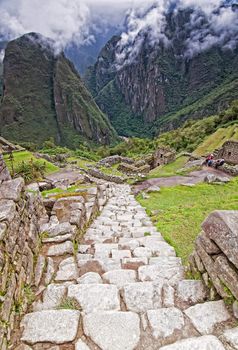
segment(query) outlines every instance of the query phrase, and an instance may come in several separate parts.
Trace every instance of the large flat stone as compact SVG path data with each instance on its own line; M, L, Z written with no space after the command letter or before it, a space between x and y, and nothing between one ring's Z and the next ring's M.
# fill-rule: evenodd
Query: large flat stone
M184 272L183 267L179 265L175 266L170 266L165 264L163 265L155 264L157 265L142 266L138 268L139 279L142 281L152 281L161 280L161 278L165 282L171 285L175 284L184 278Z
M76 263L75 262L73 257L71 257L64 260L59 264L59 268L56 275L56 281L62 281L75 280L77 279L79 275Z
M183 280L179 282L178 283L176 287L176 305L181 308L186 308L195 304L204 302L206 299L208 295L208 293L202 281L194 280Z
M174 333L182 330L185 324L184 319L183 313L178 309L174 307L169 307L171 308L161 308L157 310L151 310L147 311L147 315L150 327L151 327L154 338L158 339L159 338L164 338L173 336Z
M225 350L225 349L222 344L216 337L212 335L208 335L208 336L197 337L191 338L184 340L179 341L173 344L165 346L160 348L160 350Z
M129 283L137 282L136 281L136 272L133 270L112 270L114 271L109 271L104 274L103 275L102 277L105 282L110 284L114 284L119 288L120 288Z
M59 256L67 254L72 254L73 252L73 245L71 241L67 241L65 242L60 244L54 245L48 248L47 255L50 256Z
M23 178L19 178L21 177L15 179L6 181L1 184L0 191L0 200L4 199L16 201L16 202L20 200L21 194L24 188L24 182Z
M135 349L139 342L140 336L140 320L138 315L134 313L130 312L119 312L109 311L107 312L101 312L89 314L83 317L83 326L85 334L93 340L95 344L99 346L103 350L131 350Z
M225 253L229 260L238 268L238 253L237 255L238 247L238 211L228 211L222 210L220 211L215 211L209 215L207 219L203 222L202 227L207 236L216 243L223 253Z
M49 310L45 311L41 311L32 313L25 315L20 325L24 327L23 334L21 340L26 342L30 344L34 344L40 342L49 342L57 344L60 344L72 341L76 338L79 322L80 316L80 312L75 310Z
M45 232L48 233L49 237L53 237L66 234L73 233L73 227L67 222L63 223L47 223L42 225L40 229L41 229L41 232Z
M120 310L120 303L118 290L115 285L101 284L83 284L81 285L72 285L68 287L68 296L76 299L82 308L84 312L88 313L97 311L102 310Z
M128 310L136 312L144 312L151 309L156 309L162 307L162 284L158 284L150 282L140 282L136 283L131 283L126 285L123 289L123 293L124 301L126 305Z
M186 315L190 318L195 328L203 335L212 333L216 325L223 322L228 321L231 317L225 306L224 302L221 300L219 301L212 301L201 304L198 304L189 308L184 311Z

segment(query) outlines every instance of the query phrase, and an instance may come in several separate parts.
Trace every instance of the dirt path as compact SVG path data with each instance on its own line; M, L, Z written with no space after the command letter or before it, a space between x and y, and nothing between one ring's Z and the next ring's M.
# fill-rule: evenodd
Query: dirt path
M133 190L134 194L137 194L142 191L145 190L151 186L168 187L170 187L182 184L195 184L203 182L206 176L210 174L213 174L218 176L231 178L232 177L219 170L213 168L203 167L203 169L198 171L194 171L189 174L190 175L184 176L179 175L175 176L167 177L155 178L147 180L139 184L134 186Z

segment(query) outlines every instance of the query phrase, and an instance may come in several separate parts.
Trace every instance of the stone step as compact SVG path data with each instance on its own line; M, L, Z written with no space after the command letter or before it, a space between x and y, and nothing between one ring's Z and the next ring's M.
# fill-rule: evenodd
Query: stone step
M68 288L68 294L67 294L69 298L74 298L79 304L82 309L85 313L90 313L102 310L120 310L120 301L118 289L115 285L105 284L80 284L78 285L70 285Z
M138 272L140 282L141 281L150 281L163 280L164 282L169 284L173 286L174 285L179 281L184 279L184 271L183 267L179 265L173 266L158 264L154 264L156 265L143 266L139 267Z
M126 284L136 282L137 276L136 277L136 272L133 270L126 270L120 269L122 270L115 270L107 272L106 273L102 275L102 278L105 283L114 284L119 288L121 288L125 286Z
M32 344L43 342L48 342L56 344L61 344L74 341L76 337L78 329L80 317L80 312L76 310L47 310L30 313L24 316L21 325L23 328L23 332L21 340L26 342Z
M131 312L126 312L106 311L104 312L100 312L87 314L83 316L83 328L85 333L100 349L107 350L132 350L136 348L139 343L140 337L140 320L139 316L135 313Z
M231 320L231 316L228 311L225 305L223 299L218 301L212 301L206 302L202 304L197 304L194 306L192 306L184 311L186 315L191 321L200 334L204 335L213 333L213 332L218 324L227 322Z

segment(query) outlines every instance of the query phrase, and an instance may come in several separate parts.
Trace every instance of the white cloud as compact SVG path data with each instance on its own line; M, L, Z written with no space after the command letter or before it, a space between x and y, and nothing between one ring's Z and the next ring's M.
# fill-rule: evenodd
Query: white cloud
M57 49L61 49L71 42L80 43L90 39L89 27L90 15L89 8L79 0L49 0L45 1L33 0L13 0L9 1L3 0L0 4L1 21L0 22L0 34L7 39L12 39L29 32L37 32L56 41Z
M187 24L186 27L190 34L189 38L186 41L185 56L190 57L215 45L219 45L225 48L234 48L238 42L238 15L237 11L233 11L230 6L221 6L224 2L221 0L156 0L151 7L144 10L132 10L127 19L127 30L121 35L121 39L118 45L116 58L117 58L116 66L118 70L123 66L134 61L139 53L145 37L143 33L146 33L146 39L152 46L162 42L165 45L173 44L166 35L167 17L168 13L172 11L176 14L180 10L191 8L193 11L190 15L190 19Z

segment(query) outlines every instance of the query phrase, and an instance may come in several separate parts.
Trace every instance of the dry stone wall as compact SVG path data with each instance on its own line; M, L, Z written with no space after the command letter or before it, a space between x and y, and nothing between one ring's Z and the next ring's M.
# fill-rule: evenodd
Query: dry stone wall
M23 178L12 179L4 162L0 155L0 349L5 350L10 348L18 336L19 322L22 317L27 311L35 298L38 290L42 284L47 285L51 280L54 274L54 263L53 258L46 259L45 252L46 247L50 256L54 257L66 252L72 253L74 240L79 232L91 221L104 206L112 191L110 185L104 185L92 186L73 196L58 198L51 198L52 206L47 212L40 191L30 191L26 189ZM64 239L56 241L55 236L59 234ZM52 247L48 246L53 243Z
M16 327L19 317L26 312L28 304L32 296L32 288L34 280L34 263L38 253L39 245L39 225L48 219L39 193L28 193L24 191L24 181L21 177L14 180L10 179L2 182L0 186L0 347L2 350L7 349L7 344L10 340L12 330ZM7 170L5 169L5 174L3 178L5 177Z
M214 299L217 294L223 298L233 304L234 313L237 314L238 287L238 211L213 211L202 224L202 230L195 243L195 250L190 259L190 266L193 274L201 274L203 281L210 290L210 297Z

